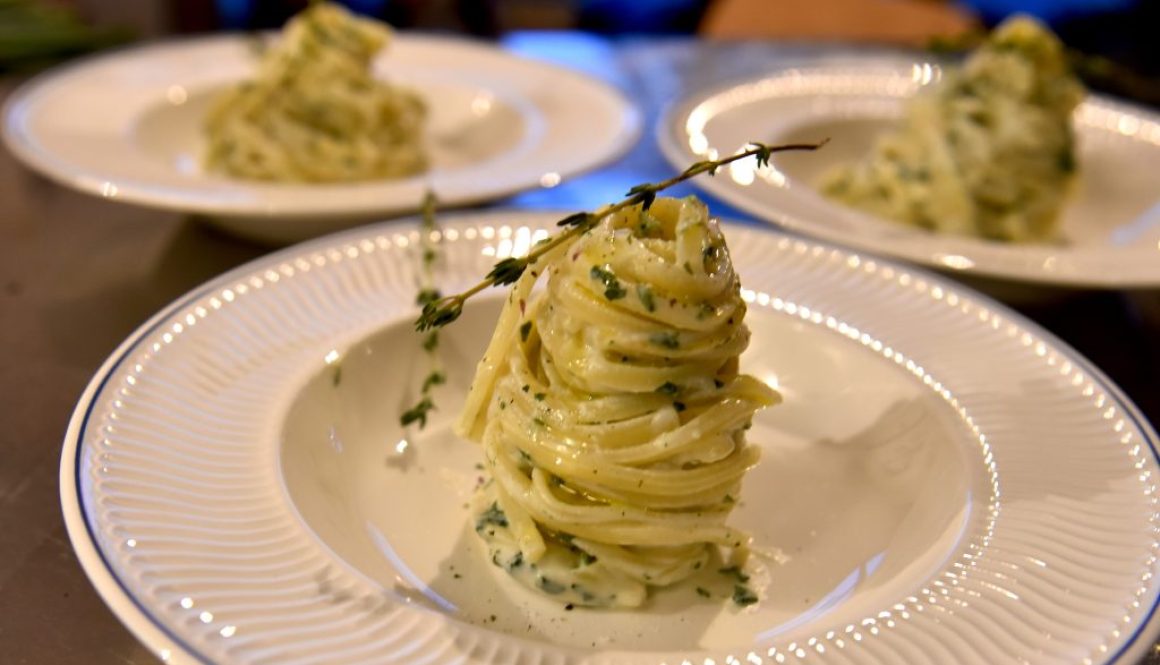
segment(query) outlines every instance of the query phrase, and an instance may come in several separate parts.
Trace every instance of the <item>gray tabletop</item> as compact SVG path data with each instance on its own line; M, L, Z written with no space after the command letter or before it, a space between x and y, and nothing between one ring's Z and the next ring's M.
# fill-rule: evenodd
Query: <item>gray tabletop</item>
M114 347L153 312L208 279L270 250L229 236L182 215L128 206L71 192L27 171L6 152L0 151L0 442L0 661L7 663L154 663L155 658L126 631L93 591L71 550L60 514L57 479L61 442L70 414L87 381ZM667 104L702 87L757 74L819 52L819 48L758 43L718 44L682 39L637 39L614 41L569 33L523 33L506 37L504 46L515 52L585 70L627 92L641 105L650 128ZM1154 423L1160 418L1160 293L1091 292L1073 294L1052 304L1018 308L1090 358L1115 380ZM619 198L633 184L663 179L671 174L648 130L638 145L615 164L549 189L531 192L494 203L496 207L589 209L596 203ZM717 213L744 220L747 216L711 200ZM19 80L0 82L0 98L7 98ZM676 194L693 192L685 185Z

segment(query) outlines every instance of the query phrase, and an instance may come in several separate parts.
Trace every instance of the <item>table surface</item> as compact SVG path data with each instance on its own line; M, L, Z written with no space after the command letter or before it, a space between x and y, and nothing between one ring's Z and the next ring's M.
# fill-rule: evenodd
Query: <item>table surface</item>
M92 374L116 345L155 311L204 281L271 250L224 234L180 214L134 207L78 194L33 174L0 149L0 401L4 421L0 434L0 642L4 663L156 663L156 659L126 631L96 595L74 556L60 515L57 478L61 442L73 407ZM721 80L755 75L818 52L819 47L755 43L715 43L685 39L606 39L569 33L520 33L504 38L503 46L514 52L584 70L629 93L641 105L650 128L668 103ZM1160 293L1091 292L1074 294L1046 305L1016 307L1094 361L1132 398L1152 422L1160 422ZM597 202L619 199L631 185L667 178L674 171L663 160L648 129L637 146L618 162L550 189L533 191L494 203L494 207L589 209ZM710 207L724 216L746 219L745 215L710 199ZM0 81L0 99L7 97L19 80ZM685 184L676 194L694 191Z

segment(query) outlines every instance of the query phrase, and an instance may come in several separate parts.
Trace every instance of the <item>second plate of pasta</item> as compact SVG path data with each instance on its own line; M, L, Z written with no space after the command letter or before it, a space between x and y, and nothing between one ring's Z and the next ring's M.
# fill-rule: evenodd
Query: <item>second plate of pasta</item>
M1056 238L1015 243L949 232L938 232L890 220L827 198L822 189L829 173L867 159L881 139L900 127L908 101L926 94L948 76L946 63L893 56L869 56L857 61L820 58L692 95L671 108L657 130L660 147L671 164L682 165L707 156L734 154L750 140L785 142L831 140L811 161L773 160L769 168L755 169L752 160L733 164L722 177L698 180L698 186L760 219L836 243L921 264L967 278L980 278L984 286L1023 287L1022 294L1033 297L1046 288L1153 288L1160 284L1160 230L1159 199L1149 177L1160 165L1160 116L1144 109L1093 94L1080 103L1073 117L1080 171L1063 204ZM936 127L920 125L926 132Z
M483 43L449 37L396 35L371 63L374 76L416 96L426 108L424 136L425 169L405 165L381 169L386 173L422 170L414 175L349 182L281 183L232 177L206 168L210 149L205 126L217 99L230 88L255 77L260 63L258 39L234 35L157 43L98 56L38 77L10 97L4 115L4 139L15 154L32 167L65 185L109 199L203 215L233 232L271 242L295 241L367 219L417 210L426 189L433 188L445 205L462 205L493 199L529 188L554 186L566 178L609 161L630 148L640 132L640 115L620 92L592 78L552 65L521 58ZM315 179L326 179L330 171L341 172L356 154L321 154L311 164ZM212 157L220 163L222 147L215 144ZM327 80L326 72L313 72L315 79ZM226 134L236 140L244 131Z

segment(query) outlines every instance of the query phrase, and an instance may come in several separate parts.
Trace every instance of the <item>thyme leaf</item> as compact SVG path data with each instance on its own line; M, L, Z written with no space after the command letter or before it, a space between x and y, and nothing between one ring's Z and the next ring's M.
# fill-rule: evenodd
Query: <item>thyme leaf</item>
M435 408L433 401L428 397L424 396L417 404L403 413L400 419L400 423L405 427L418 421L420 428L425 427L427 421L428 413Z
M495 264L492 269L487 275L487 279L492 281L494 285L505 285L513 283L517 281L529 263L521 259L513 258L506 258Z
M562 227L567 227L580 226L586 224L590 216L590 213L584 212L579 212L568 216L557 222L557 226Z
M432 303L439 300L441 296L440 292L436 289L432 288L420 289L416 298L416 304L420 306L425 306L429 303Z
M422 390L424 393L428 392L431 388L438 385L442 385L446 382L446 378L445 374L439 371L432 371L426 378L422 386Z

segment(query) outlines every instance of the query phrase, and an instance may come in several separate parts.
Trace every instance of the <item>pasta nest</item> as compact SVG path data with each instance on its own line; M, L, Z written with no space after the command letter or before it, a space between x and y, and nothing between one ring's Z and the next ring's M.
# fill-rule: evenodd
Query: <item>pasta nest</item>
M751 338L744 321L746 308L722 231L700 200L658 198L646 212L639 205L608 216L574 242L557 247L533 264L513 287L488 350L480 365L457 430L482 444L491 480L479 495L477 529L491 545L492 559L528 584L569 594L572 601L595 605L640 605L649 587L673 584L706 565L717 547L744 553L749 537L726 524L746 471L759 461L759 449L747 443L745 433L756 410L780 402L780 395L757 379L740 373L738 360ZM546 273L546 288L533 298L533 286Z

